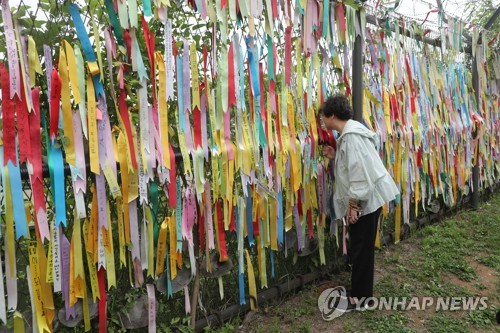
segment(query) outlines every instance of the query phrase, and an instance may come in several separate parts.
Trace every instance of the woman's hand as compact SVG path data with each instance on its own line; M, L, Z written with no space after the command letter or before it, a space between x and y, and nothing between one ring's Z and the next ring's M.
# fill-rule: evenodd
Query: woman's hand
M332 146L326 145L324 146L323 147L323 154L328 158L331 160L333 160L335 157L336 151Z
M358 201L353 199L349 199L349 204L347 212L347 220L349 224L354 224L358 221L359 217L361 214L361 203Z
M349 207L347 213L347 220L348 224L354 224L358 221L359 217L359 211L351 208L352 207Z

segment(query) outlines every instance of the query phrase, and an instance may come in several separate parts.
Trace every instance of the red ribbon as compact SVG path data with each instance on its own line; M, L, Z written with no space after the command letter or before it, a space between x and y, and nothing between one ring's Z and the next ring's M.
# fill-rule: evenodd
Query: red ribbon
M16 100L17 122L18 135L19 149L19 159L21 163L28 159L31 154L31 148L29 136L30 131L28 117L28 110L26 102L27 100L24 89L21 89L21 100ZM21 78L21 86L23 86L23 81Z
M421 24L424 24L427 20L430 14L431 13L435 13L440 11L437 9L434 10L432 10L428 12L424 20Z
M97 277L98 277L98 281L100 297L98 302L99 320L99 333L106 333L107 331L107 296L105 288L105 282L104 278L105 270L101 267L98 272Z
M3 122L3 131L4 153L4 167L10 160L15 167L17 165L16 154L15 133L14 110L14 101L10 99L10 81L9 74L3 62L0 62L0 70L2 90L2 100Z
M154 54L155 46L155 36L149 30L148 25L143 15L142 17L142 24L143 32L146 43L147 50L150 63L150 68L155 69L155 60ZM152 102L153 110L157 111L156 92L156 86L154 83L152 86ZM153 119L157 127L158 125L158 117L157 112L153 112ZM150 71L151 78L151 82L154 82L155 74L155 70Z
M278 19L278 7L277 0L271 0L271 5L273 17L273 19Z
M488 46L491 46L494 42L499 36L500 34L497 33L488 43ZM487 66L486 67L487 69Z
M299 217L302 217L304 212L303 213L302 196L303 195L301 190L298 190L297 193L297 209Z
M228 110L233 106L237 105L236 101L235 82L234 75L235 77L234 62L234 44L232 41L230 44L228 55Z
M337 8L337 18L339 21L340 25L340 29L343 34L346 30L346 23L345 19L344 10L343 4L338 4L336 10Z
M126 45L127 53L129 60L131 57L131 53L132 43L130 34L128 29L124 29L124 41Z
M257 212L256 216L256 220L251 222L253 226L253 234L254 236L258 236L260 235L259 210L259 205L258 200L254 200L253 204L256 205L256 212ZM251 186L253 187L252 191L255 191L255 186Z
M417 166L420 168L424 167L423 166L422 151L422 147L419 147L417 154Z
M397 103L396 96L393 94L390 95L390 100L391 110L393 115L393 119L395 120L399 120L398 104Z
M196 105L193 111L194 131L194 141L195 149L199 148L197 147L202 147L202 142L201 125L202 127L201 120L201 113L197 106Z
M236 229L236 224L234 211L234 207L231 203L230 206L230 221L229 230L233 232L236 232L237 228Z
M58 72L55 67L52 72L51 86L50 99L50 137L53 141L57 136L58 130L59 116L59 112L61 93L61 80L59 76Z
M40 132L40 109L39 100L40 88L36 86L32 91L32 98L34 111L29 114L29 123L31 146L31 155L29 159L33 166L33 174L31 177L31 181L34 203L35 217L41 207L45 211L46 207L45 205L43 185L42 158L42 152ZM37 234L39 235L38 222L35 225L37 230Z
M347 75L348 74L344 71L343 75L343 79L346 87L346 93L349 97L351 95L351 91L350 86Z
M220 256L219 261L223 262L228 260L227 250L226 247L225 234L223 217L223 213L220 201L218 199L216 203L217 219L218 226L219 242Z
M138 168L133 142L133 138L132 134L130 121L128 112L128 108L126 102L126 93L124 89L122 89L119 96L118 101L119 110L122 121L124 126L128 141L131 160L134 169L137 170Z

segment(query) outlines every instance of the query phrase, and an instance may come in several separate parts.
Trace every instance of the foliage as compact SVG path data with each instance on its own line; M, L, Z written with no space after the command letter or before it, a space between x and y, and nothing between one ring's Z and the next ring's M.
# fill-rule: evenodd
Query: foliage
M466 21L477 26L482 31L484 27L493 16L496 10L498 10L498 3L496 6L493 0L480 0L476 1L469 1L465 11L469 13L466 19ZM488 29L482 33L483 43L488 43L489 47L489 52L487 55L487 62L491 71L493 71L493 64L496 60L497 66L499 62L498 55L500 52L500 15Z
M482 29L493 15L497 9L497 6L495 5L493 0L479 0L477 1L472 1L468 2L467 6L465 11L469 13L465 21L474 24ZM500 33L500 20L498 17L495 22L491 26L488 30L492 33Z

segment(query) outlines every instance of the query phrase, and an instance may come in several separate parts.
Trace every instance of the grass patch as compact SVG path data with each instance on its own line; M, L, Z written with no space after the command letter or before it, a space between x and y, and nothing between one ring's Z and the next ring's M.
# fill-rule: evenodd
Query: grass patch
M391 277L387 277L382 279L376 284L374 289L377 291L380 297L410 297L414 291L414 285L407 283L398 283L394 281L396 280L389 278Z
M387 315L376 315L371 313L367 313L364 318L366 327L377 333L379 332L383 333L387 332L400 333L416 332L416 331L408 327L409 319L403 312L393 312Z
M425 326L429 332L438 333L447 333L451 332L458 333L467 333L471 331L466 327L466 324L462 320L443 314L439 314L432 317L426 321Z
M303 333L308 333L312 332L312 324L310 320L302 320L299 324L292 329L292 332Z
M312 316L318 313L317 300L317 289L315 288L308 289L298 292L297 297L301 297L299 302L292 302L296 304L284 304L276 307L271 311L275 315L282 315L286 318L292 318L294 319L298 317L308 316Z
M470 238L467 230L463 228L462 222L451 219L437 225L428 226L421 231L422 238L421 245L424 256L424 261L421 267L432 276L437 276L442 270L456 275L461 279L465 281L470 281L476 277L474 270L467 264L464 258L474 246L474 242Z
M256 324L258 325L256 328L255 332L258 333L281 333L281 323L279 318L277 317L273 317L271 323L267 323L262 325L260 324Z
M436 297L440 296L443 297L447 297L452 295L467 296L474 296L470 292L459 286L445 282L440 278L435 278L425 282L423 288L425 296L432 296Z
M347 333L352 332L354 332L358 331L359 320L351 316L347 316L347 317L342 318L343 322L342 329L342 331Z
M483 327L495 324L496 318L497 309L493 304L487 308L483 310L470 310L466 317L466 321L470 324L476 327Z
M480 256L474 259L477 261L482 264L492 268L496 270L498 272L500 272L500 255L490 254L491 255Z

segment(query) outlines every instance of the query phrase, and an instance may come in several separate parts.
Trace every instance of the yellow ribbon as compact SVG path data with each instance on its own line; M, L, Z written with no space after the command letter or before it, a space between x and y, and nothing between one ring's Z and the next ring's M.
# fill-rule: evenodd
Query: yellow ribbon
M201 111L200 98L199 83L198 68L198 64L196 52L196 44L191 42L190 47L190 59L191 71L192 93L192 107L193 111L196 107Z
M108 287L108 292L113 286L116 287L116 277L115 268L114 251L112 229L109 203L107 200L107 216L108 214L107 221L108 219L107 231L104 227L102 230L104 237L105 233L107 237L107 245L105 248L106 270L107 275Z
M69 75L69 79L71 83L71 91L72 89L75 104L79 104L81 101L81 97L80 93L78 77L76 61L74 51L70 44L66 41L64 39L62 43L64 47L65 45L65 50L67 59Z
M170 161L169 136L169 128L168 113L166 97L166 87L165 66L164 59L159 51L155 53L156 59L156 63L158 68L159 74L159 84L158 95L159 101L160 131L161 140L163 149L162 153L163 161L163 165L169 169L171 168Z
M165 258L167 234L169 219L167 216L161 225L158 239L157 250L157 259L156 263L155 276L158 277L164 270Z
M28 36L28 66L30 81L31 88L35 86L36 84L36 75L35 73L42 75L43 73L40 62L38 54L36 49L36 45L34 39L30 36Z
M63 119L64 133L65 139L63 140L63 144L65 149L66 157L66 161L71 165L76 166L76 160L74 144L74 139L72 114L73 112L71 106L68 70L67 65L66 54L64 50L64 43L60 46L59 67L59 73L61 80L61 100Z
M96 106L94 86L90 74L87 79L87 106L88 110L87 114L88 122L89 147L90 163L90 171L96 174L100 174L99 162L98 145L97 127L96 112Z

